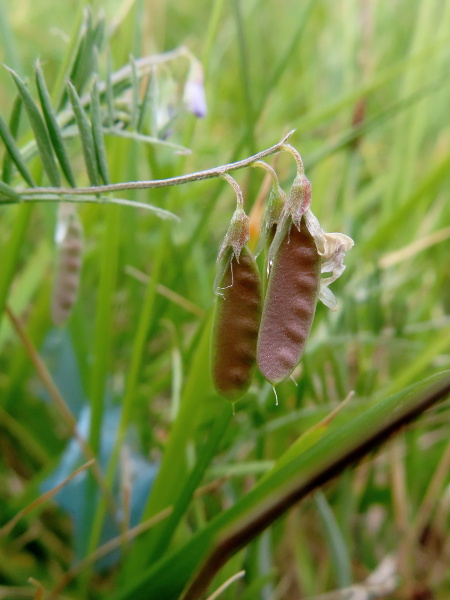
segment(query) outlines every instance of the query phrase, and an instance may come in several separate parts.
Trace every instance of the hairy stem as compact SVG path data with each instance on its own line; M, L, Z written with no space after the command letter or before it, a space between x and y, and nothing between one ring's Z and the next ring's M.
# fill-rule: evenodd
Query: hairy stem
M165 179L118 183L114 184L89 187L70 188L56 187L51 187L29 188L20 192L28 196L33 195L46 195L53 194L62 195L67 194L74 195L107 193L128 190L145 189L149 189L173 186L222 176L230 172L246 167L263 158L276 153L282 150L286 150L290 145L286 143L295 130L292 130L279 142L273 146L247 158L239 161L223 165L210 169L189 174Z

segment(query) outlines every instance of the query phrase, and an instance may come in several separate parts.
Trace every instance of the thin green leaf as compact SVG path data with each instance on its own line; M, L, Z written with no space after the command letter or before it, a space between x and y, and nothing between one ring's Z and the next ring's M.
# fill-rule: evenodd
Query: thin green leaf
M141 132L145 122L145 120L152 96L152 87L153 83L152 80L154 76L153 71L148 76L145 88L144 93L139 112L139 115L136 129L139 132Z
M148 93L150 110L150 130L152 137L157 138L158 130L158 110L159 96L160 94L157 76L155 67L153 67L151 71L149 85L149 89Z
M198 451L198 459L193 469L187 478L176 500L173 501L173 510L169 518L162 522L158 528L153 532L152 539L152 546L154 549L154 555L148 555L146 560L150 561L155 560L164 553L169 545L175 530L189 506L196 488L200 485L207 467L213 458L232 418L232 411L229 405L224 403L221 412L216 419L206 442L202 448Z
M94 144L98 170L102 179L105 184L109 184L110 182L105 145L104 146L102 119L100 107L100 99L97 79L95 77L91 91L91 112L92 134Z
M137 130L139 119L139 77L134 57L130 56L131 71L132 75L131 79L132 85L132 97L130 113L130 126L133 131Z
M36 61L35 67L36 79L36 84L42 109L52 145L61 168L68 182L71 187L76 187L76 183L64 143L62 134L52 107L50 97L43 74L40 62Z
M103 12L98 18L97 24L94 29L93 33L93 37L94 47L99 51L101 51L104 45L105 39L105 33L106 23Z
M20 120L22 109L22 100L20 96L21 95L17 95L15 100L13 106L9 123L9 131L13 139L16 139L18 134L20 124ZM12 162L10 153L6 152L4 157L3 166L2 178L5 183L10 183L12 174Z
M211 318L205 325L190 366L189 375L185 383L182 398L176 420L172 426L171 434L165 449L159 472L154 484L148 503L144 511L143 519L147 518L173 503L174 499L180 500L189 483L188 467L186 455L188 443L195 435L199 412L204 404L209 399L209 391L211 384L209 370L204 367L209 361ZM153 530L139 539L132 550L127 565L127 572L129 576L135 578L148 563L149 557L158 557L158 544L164 528L156 526ZM231 415L231 406L225 407ZM226 418L222 415L220 419Z
M10 286L13 280L17 267L24 239L28 226L33 207L21 205L17 209L18 211L14 221L14 225L9 238L3 249L2 263L0 271L0 317L2 317Z
M85 11L84 30L82 37L69 79L73 84L78 94L82 94L88 80L92 73L93 65L93 50L95 46L95 31L93 27L92 12L88 6Z
M352 585L351 563L347 546L336 519L323 492L320 490L314 494L314 499L323 524L330 552L331 562L334 567L335 577L339 588L345 588Z
M114 124L115 119L114 102L114 95L112 79L112 60L111 55L109 52L107 56L105 90L107 110L108 117L107 122L111 128Z
M90 183L94 186L100 185L100 176L97 163L94 141L90 123L74 85L69 81L67 84L68 95L73 109L80 134L84 158Z
M1 116L0 117L0 135L9 155L24 179L30 187L35 187L35 183L23 159L19 149L16 144L15 140Z
M6 183L2 181L0 181L0 193L7 197L8 198L17 202L20 202L21 198L19 194L9 185Z
M154 145L159 145L174 149L176 151L181 154L190 154L191 150L183 146L157 138L148 136L132 131L128 131L116 128L108 128L104 129L104 133L118 137L122 137Z
M39 154L41 158L42 164L52 186L60 188L61 182L60 176L55 159L49 135L43 119L38 108L25 85L18 75L13 70L8 68L12 76L21 97L31 125L36 141Z
M74 66L76 62L85 33L85 15L83 7L81 3L78 4L78 12L75 23L74 32L67 47L65 56L62 62L56 78L52 92L52 97L58 113L63 109L68 99L66 86L66 82L70 77L73 72Z

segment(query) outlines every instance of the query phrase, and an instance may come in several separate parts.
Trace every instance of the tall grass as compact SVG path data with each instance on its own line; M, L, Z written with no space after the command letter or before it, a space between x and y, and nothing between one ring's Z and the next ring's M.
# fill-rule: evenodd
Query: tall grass
M2 168L0 244L0 597L15 598L44 598L205 598L243 569L246 574L230 581L220 598L298 599L362 585L369 596L448 598L450 462L448 384L450 345L448 240L450 236L448 189L450 175L449 77L450 1L342 0L214 2L122 1L29 3L22 0L13 4L0 2L3 60L19 74L18 89L7 70L0 72L0 113L23 161L22 170L2 148ZM84 256L79 295L68 323L56 329L51 322L50 308L57 249L53 242L58 203L17 202L29 187L44 187L64 182L64 148L77 186L167 178L241 160L278 142L291 128L297 131L289 141L301 152L313 190L312 208L326 231L343 231L356 241L346 260L347 270L334 286L340 309L335 314L319 306L305 355L292 380L277 385L278 407L271 388L259 373L235 410L213 391L209 373L209 348L216 255L234 209L234 192L220 179L211 179L178 186L90 196L77 208L84 230ZM158 122L172 92L180 99L190 60L183 51L148 78L138 73L135 58L172 51L184 44L203 64L208 113L203 120L183 111L162 131ZM38 57L64 142L47 137L49 108L42 105L35 87L35 61ZM260 169L243 169L233 174L243 189L247 213L251 213L265 177ZM293 158L284 153L269 158L287 192L295 174ZM114 197L155 207L154 212L110 203ZM114 87L114 74L129 63L129 79ZM104 126L83 131L83 118L98 125L100 108ZM80 98L89 111L67 116ZM108 132L118 121L125 126L121 138ZM100 107L92 88L93 74L98 73ZM25 78L37 116L20 84ZM160 220L159 208L180 218ZM64 486L54 497L51 488L64 480ZM75 435L87 440L81 450Z

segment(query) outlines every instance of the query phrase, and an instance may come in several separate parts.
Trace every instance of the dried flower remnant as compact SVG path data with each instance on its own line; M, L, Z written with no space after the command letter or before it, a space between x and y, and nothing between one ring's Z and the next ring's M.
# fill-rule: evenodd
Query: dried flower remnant
M348 236L342 233L334 232L327 233L322 230L319 222L309 208L304 215L306 226L316 242L317 251L321 257L321 273L331 273L330 277L321 278L320 282L319 297L320 301L333 311L337 310L337 304L333 293L328 289L330 284L337 280L344 271L346 267L344 264L345 253L353 247L354 241Z
M190 62L190 67L184 89L183 97L183 101L188 111L198 118L204 118L207 113L207 107L203 79L204 81L203 69L202 65L196 58L192 56Z
M82 226L73 204L63 203L59 207L55 238L58 251L58 261L52 294L51 311L52 320L55 325L62 325L69 317L77 297L82 263L82 251L83 245Z

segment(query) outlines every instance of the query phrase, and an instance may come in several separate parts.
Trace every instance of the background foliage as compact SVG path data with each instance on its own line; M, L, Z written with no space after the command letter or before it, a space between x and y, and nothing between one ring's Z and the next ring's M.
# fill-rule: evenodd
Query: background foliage
M154 214L122 206L83 205L79 211L86 236L80 295L68 325L54 328L49 309L55 263L55 205L27 204L0 207L0 290L40 354L105 473L123 514L133 525L172 505L174 513L130 546L123 530L121 549L96 567L85 565L60 597L133 597L133 585L146 573L149 597L161 585L160 598L170 596L172 552L188 578L197 539L215 516L243 500L255 483L304 432L308 432L290 453L298 461L316 439L310 430L354 390L355 395L329 427L339 434L369 407L427 376L449 368L450 320L448 241L450 234L448 191L450 168L449 96L450 2L441 0L227 1L101 1L91 3L93 23L105 22L105 48L99 55L100 81L105 78L108 46L114 71L139 56L164 52L184 44L203 62L208 113L202 121L185 112L174 121L168 141L191 148L190 156L177 154L171 148L105 135L110 181L168 178L243 158L274 144L295 127L292 143L300 150L313 188L313 208L325 231L343 231L357 243L346 259L347 271L333 287L341 308L335 315L319 305L307 352L296 374L298 388L290 380L278 386L279 407L269 386L259 375L235 411L212 391L208 368L209 328L216 254L234 209L235 197L226 183L216 180L122 195L175 212L181 223L159 220ZM362 582L388 556L394 556L398 598L447 598L449 587L449 404L444 402L375 454L307 499L233 557L210 585L210 593L241 568L246 577L223 593L223 598L296 598L313 596ZM71 439L73 423L63 418L6 314L0 328L0 525L6 522L86 460ZM0 598L34 597L37 588L26 582L30 576L52 591L72 565L121 531L108 516L107 495L99 493L95 478L86 474L53 501L40 504L0 539ZM14 2L0 5L2 61L25 78L36 101L33 61L39 56L50 92L57 90L88 2ZM236 174L250 212L261 189L263 173L251 168ZM8 120L17 90L9 72L0 71L0 113ZM89 183L78 139L66 143L79 186ZM181 93L189 63L180 59L162 74ZM285 154L272 161L286 190L294 177L294 162ZM39 185L48 184L39 157L26 163ZM34 138L23 114L17 144L23 149ZM125 113L132 102L130 89L122 100ZM91 409L91 429L87 426L86 407ZM77 519L74 530L66 509ZM24 187L19 176L10 183ZM9 288L7 273L15 275Z

